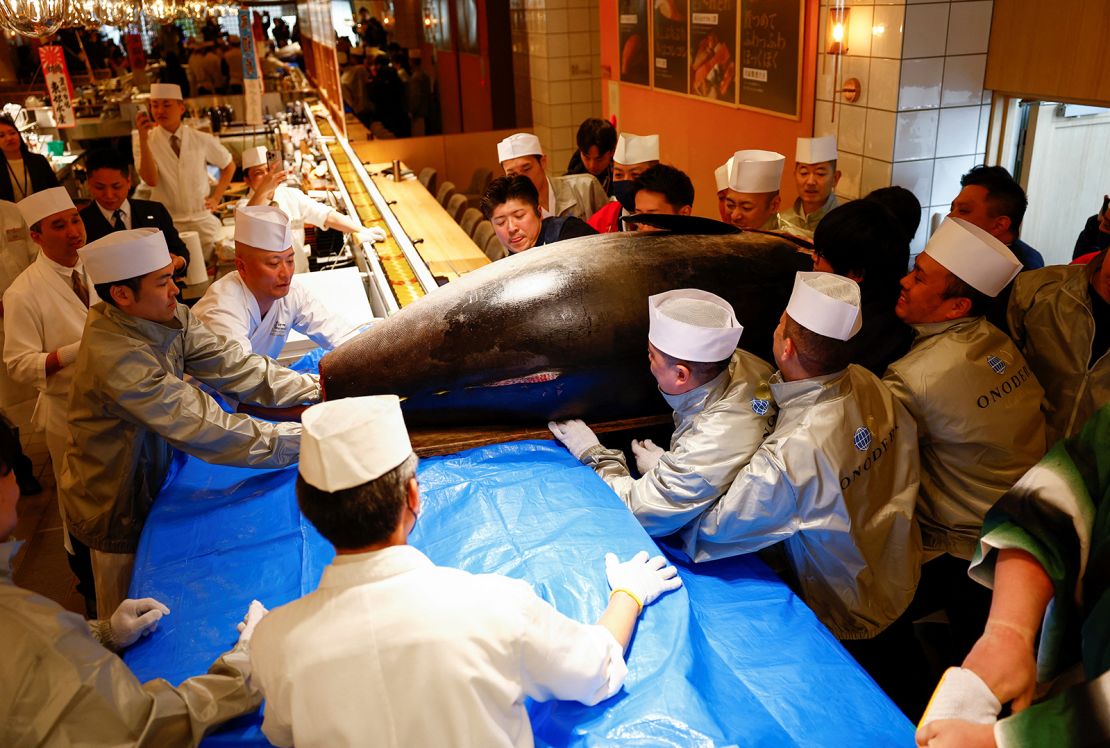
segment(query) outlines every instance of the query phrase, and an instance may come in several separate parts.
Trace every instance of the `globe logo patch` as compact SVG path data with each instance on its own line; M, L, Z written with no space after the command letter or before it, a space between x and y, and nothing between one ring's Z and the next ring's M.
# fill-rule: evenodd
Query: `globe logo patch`
M753 398L751 404L752 411L756 414L761 416L766 414L769 408L769 401L765 399Z
M994 355L987 355L987 363L996 374L1003 374L1006 369L1006 363L998 357Z
M872 443L872 434L866 427L860 427L854 432L853 441L854 446L860 451L866 451Z

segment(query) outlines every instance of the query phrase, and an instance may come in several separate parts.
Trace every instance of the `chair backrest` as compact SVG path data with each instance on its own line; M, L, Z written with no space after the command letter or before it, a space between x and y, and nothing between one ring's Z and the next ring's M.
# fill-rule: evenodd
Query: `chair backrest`
M490 221L483 219L475 226L471 236L472 239L479 249L484 249L486 243L491 236L496 236L493 227Z
M445 207L449 215L458 222L467 205L467 197L459 193L455 193L448 199L448 203Z
M473 237L474 231L479 223L484 219L481 211L477 209L468 207L463 212L459 220L459 224L462 229L469 236Z
M507 251L495 234L492 234L483 247L483 251L491 261L495 261L508 255Z
M449 181L444 181L439 187L436 193L436 198L445 208L448 200L456 191L454 183Z
M491 169L480 167L474 171L470 184L464 192L468 195L480 198L484 193L489 184L492 179L492 174Z
M418 179L425 188L433 194L436 194L437 171L431 167L424 167L419 174Z

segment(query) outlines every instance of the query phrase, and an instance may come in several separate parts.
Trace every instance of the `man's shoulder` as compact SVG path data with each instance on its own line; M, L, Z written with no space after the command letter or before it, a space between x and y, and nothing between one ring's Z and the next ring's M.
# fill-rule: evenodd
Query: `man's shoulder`
M28 295L34 297L40 294L42 290L37 279L40 264L37 257L33 262L19 273L3 293L4 304L10 306L13 300L20 299Z

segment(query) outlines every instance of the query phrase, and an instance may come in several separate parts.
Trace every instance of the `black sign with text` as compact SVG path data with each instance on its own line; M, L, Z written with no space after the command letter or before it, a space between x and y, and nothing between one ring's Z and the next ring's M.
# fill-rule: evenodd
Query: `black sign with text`
M798 116L799 54L802 29L802 3L798 0L743 0L740 30L740 50L737 67L737 74L740 81L740 104L794 117Z

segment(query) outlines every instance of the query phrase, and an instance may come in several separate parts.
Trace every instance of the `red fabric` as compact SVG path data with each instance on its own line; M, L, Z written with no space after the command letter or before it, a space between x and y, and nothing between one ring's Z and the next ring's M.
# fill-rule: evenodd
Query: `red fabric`
M620 231L621 204L614 200L607 203L588 219L587 223L599 233L610 233Z
M1087 264L1095 258L1099 253L1100 255L1101 249L1078 257L1073 260L1070 264Z

